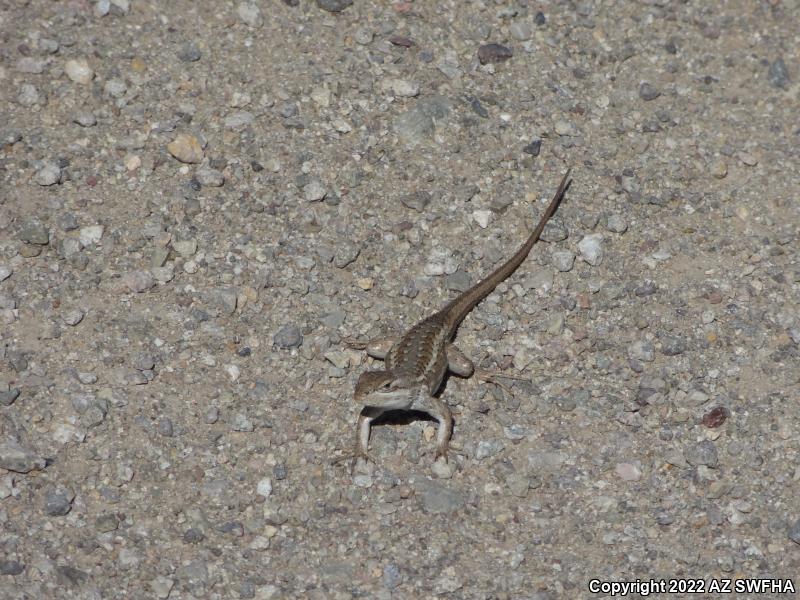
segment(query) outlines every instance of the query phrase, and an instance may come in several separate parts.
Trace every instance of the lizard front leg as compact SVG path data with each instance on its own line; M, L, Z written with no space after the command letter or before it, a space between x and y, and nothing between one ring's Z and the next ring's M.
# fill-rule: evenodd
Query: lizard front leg
M413 403L412 408L426 413L437 420L438 424L435 459L442 458L447 462L449 447L449 441L452 434L453 426L453 420L451 411L445 402L438 398L433 396L429 396Z
M351 473L355 472L356 467L359 459L362 459L366 462L374 462L368 452L368 448L372 421L374 420L375 416L369 414L369 410L366 406L359 415L356 430L356 442L351 464Z

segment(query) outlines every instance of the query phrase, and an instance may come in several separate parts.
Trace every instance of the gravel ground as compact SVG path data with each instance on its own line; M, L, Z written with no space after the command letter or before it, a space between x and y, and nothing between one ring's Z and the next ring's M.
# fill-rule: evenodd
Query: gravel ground
M590 597L589 580L788 578L800 574L800 348L798 9L794 2L743 0L725 2L385 2L371 1L5 0L0 12L0 598L26 598L417 598L546 599ZM371 361L341 341L402 331L464 289L516 249L569 166L574 183L544 238L521 268L464 321L457 344L482 367L525 377L501 387L452 377L442 392L457 418L450 464L433 463L435 422L400 418L372 430L375 463L348 470L356 420L353 383Z

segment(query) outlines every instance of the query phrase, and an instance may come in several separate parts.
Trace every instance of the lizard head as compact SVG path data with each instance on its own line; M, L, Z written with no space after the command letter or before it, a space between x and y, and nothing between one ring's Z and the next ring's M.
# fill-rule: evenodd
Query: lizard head
M388 409L406 409L411 405L412 401L411 389L406 382L389 371L367 371L361 374L356 385L354 397L355 401L365 406Z

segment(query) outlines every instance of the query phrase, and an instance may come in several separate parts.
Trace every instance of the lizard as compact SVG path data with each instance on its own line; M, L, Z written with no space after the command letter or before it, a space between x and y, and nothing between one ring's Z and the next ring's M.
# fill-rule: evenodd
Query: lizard
M368 446L372 422L388 410L414 410L426 413L438 422L435 460L441 458L446 462L453 425L452 415L447 403L435 395L441 386L447 370L461 377L471 377L476 370L472 361L454 345L453 340L461 323L474 308L521 265L540 236L545 226L557 209L570 182L568 168L554 195L537 225L514 255L484 278L448 303L440 310L416 324L400 337L386 337L366 342L345 338L344 342L352 347L364 350L373 358L384 360L385 369L364 371L358 378L354 394L354 401L362 406L356 426L356 441L352 465L354 469L359 458L369 461Z

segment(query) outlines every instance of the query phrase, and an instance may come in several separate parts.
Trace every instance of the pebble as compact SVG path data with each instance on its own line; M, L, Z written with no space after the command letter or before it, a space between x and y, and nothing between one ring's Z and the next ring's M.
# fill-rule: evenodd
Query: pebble
M305 201L314 202L323 200L327 194L327 191L323 185L319 180L313 180L303 187Z
M0 391L0 406L11 406L16 400L19 396L21 392L20 388L13 387ZM6 387L8 385L3 383L2 387Z
M19 233L19 236L22 241L35 245L47 245L49 242L49 231L47 227L40 222L35 220L29 220L23 227Z
M141 270L127 272L122 278L122 283L125 288L134 293L142 293L154 287L155 281L152 275L149 271Z
M77 308L69 311L64 314L63 320L67 325L74 326L78 325L83 319L85 314L83 310L79 308Z
M603 234L588 234L579 242L578 247L580 254L580 258L585 262L593 266L597 266L602 262L603 256L603 250L601 244L604 238Z
M236 111L226 116L224 120L224 126L229 129L238 129L253 124L255 121L255 116L253 113L246 111Z
M18 94L16 99L17 99L18 104L28 107L43 103L44 99L43 95L38 90L33 84L25 83L20 86Z
M717 406L712 409L703 415L702 421L703 425L710 429L717 428L721 426L727 419L729 415L728 409L722 406Z
M642 82L639 87L639 96L642 100L647 101L651 101L657 98L661 95L660 91L648 82Z
M18 72L29 74L39 74L43 73L46 62L44 60L28 56L24 56L17 60L15 67Z
M184 45L177 54L178 59L184 62L195 62L201 60L202 54L196 43L190 42Z
M788 534L789 539L799 545L800 545L800 518L798 518L790 528Z
M15 560L7 559L2 559L0 562L0 575L17 576L24 572L25 566L21 563Z
M94 127L97 123L97 119L94 113L90 112L81 112L73 117L73 122L83 127Z
M79 232L79 241L83 247L88 247L97 244L102 239L104 232L104 225L93 225L81 228Z
M554 251L551 256L553 266L560 272L568 272L572 270L576 256L572 251Z
M218 422L219 418L219 408L215 406L210 406L204 414L204 422L207 424L214 424Z
M253 432L255 428L254 422L248 418L246 414L242 413L238 413L234 415L232 420L230 424L232 430L240 432Z
M560 136L575 136L577 133L577 129L574 124L568 121L564 120L558 120L554 125L554 129L556 133Z
M477 53L478 59L482 65L499 63L509 60L513 55L513 51L509 48L503 45L496 43L488 43L480 46Z
M32 451L21 446L12 440L4 442L0 442L0 468L20 473L27 473L33 470L43 470L46 465L45 459Z
M9 266L5 264L0 264L0 282L1 282L9 278L13 273L13 269Z
M615 468L615 472L619 477L625 481L638 481L642 478L642 473L640 469L636 464L625 462L621 463L618 463Z
M201 144L195 136L188 134L179 134L174 140L167 145L167 149L170 154L178 160L184 163L198 163L203 160L204 154Z
M653 362L655 358L655 350L654 346L651 342L644 340L637 340L628 346L628 355L630 359L646 362Z
M316 2L318 7L323 10L330 12L341 12L353 4L353 0L317 0Z
M172 242L172 246L176 252L185 258L193 257L197 251L198 245L196 239L188 239L186 240L176 240Z
M44 503L44 512L50 516L64 516L70 512L75 495L71 490L61 486L57 486L48 490L45 494Z
M253 28L259 28L263 26L264 21L259 7L255 3L249 2L241 2L237 8L237 14L243 23Z
M465 505L466 500L462 492L454 488L448 487L443 484L436 481L420 478L415 481L414 485L417 498L425 512L436 514L444 514L453 512L459 509Z
M772 87L783 89L788 89L790 81L787 69L784 61L782 57L780 57L773 61L770 65L768 73L768 81Z
M117 78L112 78L105 82L103 89L106 96L116 99L122 98L127 93L127 85L124 80Z
M477 210L472 212L472 216L474 220L482 229L486 229L488 227L492 214L491 210Z
M739 151L736 156L744 165L749 166L756 166L759 162L757 157L753 154L749 152L745 151Z
M174 434L174 428L172 420L168 417L163 417L158 420L157 429L159 434L165 437L172 437Z
M343 269L350 265L357 259L360 254L361 248L354 243L344 241L337 246L333 260L335 268Z
M716 447L712 441L705 440L684 449L684 457L688 463L694 466L704 465L714 469L718 465L718 453Z
M273 343L280 348L286 349L300 347L303 342L303 335L299 328L295 325L291 324L287 324L280 327L274 335L273 338Z
M606 227L609 231L620 234L625 233L627 230L628 226L624 218L619 214L613 214L608 216L606 224Z
M205 167L197 170L195 177L201 185L209 187L221 187L224 183L224 177L222 172L218 170Z
M420 87L418 83L413 82L403 79L390 79L384 83L384 87L392 92L396 96L409 98L418 96L420 92Z
M61 169L56 162L46 162L36 174L36 183L42 186L50 186L58 183L61 181L62 173Z
M163 600L169 597L175 584L175 580L164 576L159 576L149 581L148 585L156 597Z
M85 59L71 59L66 62L64 68L68 78L74 82L84 85L91 83L94 77L94 72Z
M273 489L272 482L270 478L264 478L258 481L257 488L257 494L263 497L269 497L272 493Z
M417 191L401 196L400 201L403 205L419 212L423 212L432 200L432 195L426 191Z
M505 446L501 440L483 440L478 443L475 455L476 460L482 460L488 458L497 454L503 450Z
M521 149L525 153L535 157L539 156L541 149L542 143L542 139L538 138L535 138L528 144Z
M374 34L371 28L365 26L361 26L356 29L354 36L354 40L360 45L367 45L371 43L374 37Z
M710 172L712 176L718 179L722 179L726 177L728 172L728 168L726 163L722 160L716 160L711 166Z
M532 35L532 30L529 24L523 21L513 21L509 27L509 32L514 39L520 41L525 41L530 39Z
M388 590L394 590L400 586L404 579L399 567L393 563L388 563L383 567L382 576L382 580L384 587Z
M394 129L401 140L409 144L418 144L431 137L435 130L435 123L444 123L452 111L452 102L444 96L437 95L421 98L415 102L413 106L396 118L394 122Z

